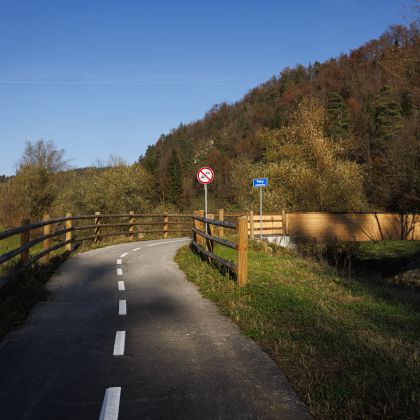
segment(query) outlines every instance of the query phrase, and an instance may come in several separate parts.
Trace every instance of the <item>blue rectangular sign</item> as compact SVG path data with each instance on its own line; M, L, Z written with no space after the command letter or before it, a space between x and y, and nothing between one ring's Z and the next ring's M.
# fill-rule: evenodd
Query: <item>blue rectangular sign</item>
M255 178L257 179L253 179L253 187L256 188L260 188L267 187L268 185L268 178Z

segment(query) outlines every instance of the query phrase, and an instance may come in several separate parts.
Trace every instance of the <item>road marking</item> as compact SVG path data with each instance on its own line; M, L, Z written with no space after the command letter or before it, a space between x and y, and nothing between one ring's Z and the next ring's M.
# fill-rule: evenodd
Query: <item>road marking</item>
M133 251L136 251L141 250L141 247L140 247L133 249Z
M123 253L124 254L120 255L120 258L124 258L127 254L128 256L128 253Z
M116 356L120 356L124 355L125 345L125 338L126 332L124 331L117 331L116 334L113 355Z
M105 394L99 420L117 420L118 418L121 391L121 387L113 387L111 388L107 388Z
M126 300L119 300L119 315L127 315L127 309Z
M169 243L167 242L158 242L160 243L156 243L147 245L149 247L150 247L162 244Z
M162 242L146 245L149 247L155 246L157 245L170 243L184 241L188 241L191 239L178 239L180 240L175 240Z
M122 268L117 268L117 275L122 276L123 274Z
M121 265L122 263L122 259L117 259L117 265Z
M121 291L125 291L125 286L124 281L118 281L118 290Z

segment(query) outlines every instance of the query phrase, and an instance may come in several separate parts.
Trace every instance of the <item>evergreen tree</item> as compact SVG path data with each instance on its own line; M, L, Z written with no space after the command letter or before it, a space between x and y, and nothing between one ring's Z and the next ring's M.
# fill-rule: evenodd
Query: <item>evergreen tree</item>
M401 104L399 103L390 87L385 85L381 89L375 101L375 136L378 144L381 148L389 140L394 138L398 134L402 127L402 111Z
M179 200L182 190L181 167L177 154L175 149L173 149L168 163L167 168L168 181L166 187L166 197L168 202L174 204L178 204Z
M348 137L349 131L349 116L343 99L341 95L333 90L328 93L327 116L328 116L327 135L335 139Z

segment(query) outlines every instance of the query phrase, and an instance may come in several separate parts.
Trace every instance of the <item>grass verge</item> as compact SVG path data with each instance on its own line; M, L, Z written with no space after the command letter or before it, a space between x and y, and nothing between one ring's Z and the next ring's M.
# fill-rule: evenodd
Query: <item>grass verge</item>
M272 256L255 249L249 250L249 283L242 289L205 263L186 246L177 252L176 261L190 280L196 284L203 295L215 302L223 313L229 316L237 323L244 333L255 341L276 361L313 414L320 419L390 418L407 419L420 418L420 370L419 366L420 334L420 310L419 295L384 284L373 284L351 280L339 276L327 264L308 258L303 258L284 250ZM234 252L225 248L217 247L217 253L225 258L234 259Z
M48 294L45 285L57 268L66 258L69 254L60 254L51 258L48 264L40 264L17 274L12 281L0 289L0 342L12 330L22 325L30 313L34 305L38 302L47 298Z

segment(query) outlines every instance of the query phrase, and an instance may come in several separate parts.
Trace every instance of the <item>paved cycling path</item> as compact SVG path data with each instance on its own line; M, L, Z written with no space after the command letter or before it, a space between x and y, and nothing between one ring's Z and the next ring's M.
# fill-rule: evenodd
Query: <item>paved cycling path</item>
M189 283L173 261L175 251L189 240L188 239L139 242L112 246L76 255L65 262L49 282L50 299L37 305L24 327L9 334L0 346L0 419L40 419L44 420L87 419L301 419L310 417L275 364L227 318L219 314L214 304L200 296L194 285Z

